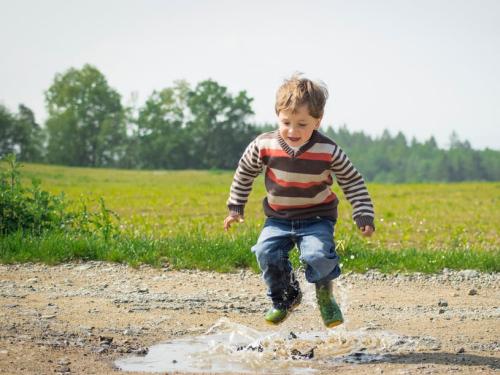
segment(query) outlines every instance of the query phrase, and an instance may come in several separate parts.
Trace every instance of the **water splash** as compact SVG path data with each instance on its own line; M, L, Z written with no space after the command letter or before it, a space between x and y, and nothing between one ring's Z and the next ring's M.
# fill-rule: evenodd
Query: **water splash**
M152 347L146 357L129 357L116 361L115 365L123 371L164 372L259 373L273 374L271 373L309 374L321 370L332 369L340 363L363 363L383 360L385 355L440 349L440 342L431 337L409 337L378 329L372 325L351 331L348 321L332 330L324 329L320 319L308 319L306 314L306 319L289 319L271 331L262 332L224 318L220 319L203 335L166 342ZM306 282L302 272L298 277L304 292L304 297L300 309L306 309L319 316L316 305L314 285ZM350 287L340 278L334 282L334 294L344 312L348 312Z
M197 337L185 338L153 346L145 357L130 357L118 360L114 364L120 369L126 371L161 372L175 371L180 372L205 372L220 373L227 372L250 373L281 373L285 371L292 374L307 374L326 369L340 363L358 363L382 360L384 355L425 350L436 350L440 345L438 341L430 337L418 338L403 336L369 327L352 331L342 330L328 330L309 332L292 332L283 330L267 332L262 332L231 321L223 317L203 335Z

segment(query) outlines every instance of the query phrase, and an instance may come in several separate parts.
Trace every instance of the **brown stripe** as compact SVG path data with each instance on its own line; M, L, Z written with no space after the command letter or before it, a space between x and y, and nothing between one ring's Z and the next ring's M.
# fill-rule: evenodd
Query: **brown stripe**
M325 184L317 185L305 189L297 187L285 187L276 183L266 176L265 181L266 190L273 196L288 197L313 198L319 193L330 188Z
M327 169L329 169L330 163L328 162L316 160L308 160L285 158L278 157L269 159L268 157L263 159L264 163L271 168L289 172L307 174L320 174ZM304 173L305 170L308 173Z
M266 197L263 202L264 211L266 216L278 218L289 219L296 219L316 217L318 216L323 217L329 217L333 219L337 219L337 211L338 199L335 200L326 204L313 206L308 208L300 209L292 209L284 211L276 211L271 208L268 203Z

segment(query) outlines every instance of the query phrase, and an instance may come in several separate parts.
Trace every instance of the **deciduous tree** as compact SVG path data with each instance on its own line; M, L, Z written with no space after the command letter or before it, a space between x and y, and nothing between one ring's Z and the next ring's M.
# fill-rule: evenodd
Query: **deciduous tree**
M121 104L121 98L117 91L111 88L103 74L96 68L90 65L86 65L80 70L72 68L62 74L56 75L53 83L45 94L49 117L46 123L49 137L48 146L48 161L56 163L85 166L109 166L117 164L124 151L123 147L126 136L124 116L124 110Z

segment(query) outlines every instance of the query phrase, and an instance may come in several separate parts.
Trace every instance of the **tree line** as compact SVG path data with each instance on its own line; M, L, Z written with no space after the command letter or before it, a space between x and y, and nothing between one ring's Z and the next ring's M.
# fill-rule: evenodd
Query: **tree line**
M121 95L109 85L104 75L90 64L80 69L71 68L65 72L57 75L45 94L48 117L43 126L37 123L33 112L21 103L16 114L0 104L0 156L14 152L20 161L76 166L142 169L234 169L246 145L258 134L276 128L271 124L257 124L250 122L253 99L243 90L234 95L223 86L212 80L203 80L193 87L186 81L177 81L171 86L152 93L142 106L123 104ZM387 182L500 180L500 150L473 150L468 141L461 141L455 133L450 136L450 149L440 149L433 137L426 141L409 140L401 133L392 136L387 130L379 137L372 137L362 132L351 132L344 126L337 129L327 127L322 129L344 149L368 181Z

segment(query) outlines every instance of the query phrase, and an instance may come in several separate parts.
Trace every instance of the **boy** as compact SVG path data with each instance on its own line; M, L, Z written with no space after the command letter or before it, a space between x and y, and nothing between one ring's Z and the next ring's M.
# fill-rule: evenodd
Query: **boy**
M299 304L302 296L300 288L292 270L288 254L295 244L299 247L301 261L306 264L305 275L308 282L315 283L316 297L324 324L329 328L343 323L342 313L332 294L332 280L340 276L339 258L336 253L333 236L337 215L338 198L331 190L332 172L353 208L353 218L364 236L371 236L374 230L374 215L373 206L362 177L338 145L330 139L317 131L320 125L328 92L325 86L295 74L283 83L277 91L275 109L280 126L277 130L259 135L246 149L239 162L231 187L228 202L229 214L224 221L224 227L227 231L233 222L243 222L244 208L252 188L253 180L264 170L267 195L263 203L267 219L256 245L252 247L263 274L273 306L265 313L265 320L274 324L282 322L291 310Z

